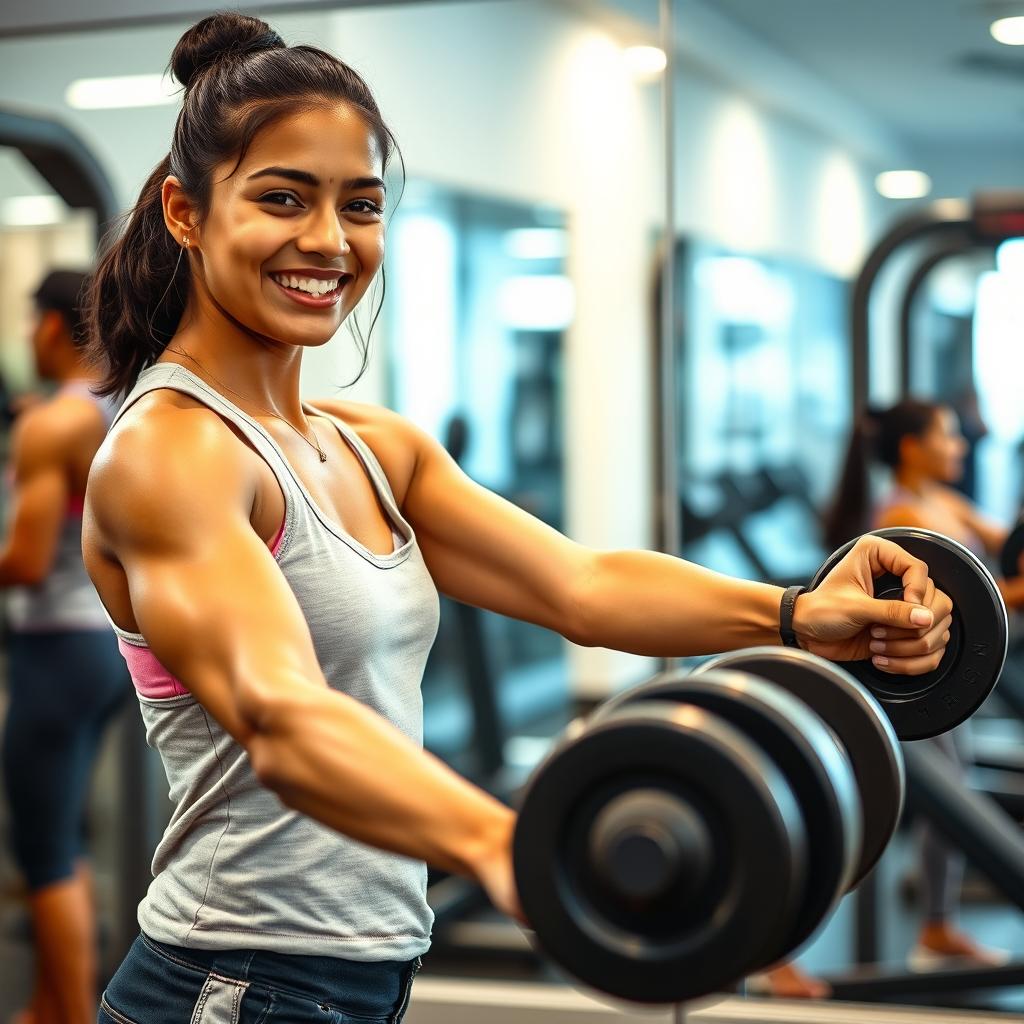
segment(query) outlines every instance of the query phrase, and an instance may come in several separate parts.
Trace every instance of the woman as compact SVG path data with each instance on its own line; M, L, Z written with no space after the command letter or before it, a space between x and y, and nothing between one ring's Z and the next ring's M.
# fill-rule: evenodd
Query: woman
M514 813L422 751L419 681L437 625L437 589L466 602L546 626L578 642L655 655L717 650L778 639L780 590L729 579L653 552L592 552L466 479L439 443L386 409L337 400L301 403L298 375L304 348L328 343L376 278L383 260L385 175L395 144L364 81L337 58L309 46L288 47L259 19L220 13L186 31L171 61L186 93L169 155L149 177L123 236L108 250L95 276L92 333L95 352L109 365L105 391L132 390L92 472L84 548L87 565L120 636L152 742L163 758L176 811L154 859L155 878L139 912L142 933L103 997L101 1021L205 1021L237 1011L243 1020L400 1019L431 927L423 862L478 879L499 909L520 916L510 860ZM805 647L836 657L867 651L870 624L888 622L895 648L891 671L916 674L936 664L947 641L950 605L927 578L927 567L895 546L866 540L821 589L796 601L794 627ZM866 596L871 575L890 565L907 581L912 600L899 606Z
M945 534L980 555L998 555L1006 539L1006 529L988 519L954 486L962 476L967 446L954 410L941 404L907 398L892 407L868 411L854 430L828 527L828 543L837 545L869 528L902 526L919 527ZM1006 954L981 946L953 924L964 863L963 856L925 822L920 830L924 920L909 958L911 966L920 969L947 966L951 959L988 966L1005 961ZM969 760L969 722L959 728L930 740L962 775ZM869 499L871 468L876 461L891 473L891 486L883 501L873 507ZM1022 596L1018 581L998 581L1008 606L1020 606Z
M85 851L85 819L90 776L106 726L131 692L124 669L99 600L82 564L81 543L83 498L89 466L108 428L114 408L89 390L96 380L83 363L79 342L79 298L86 276L68 269L49 272L34 295L37 314L31 340L38 377L57 383L55 394L25 410L16 421L12 447L12 500L6 538L0 558L0 584L10 587L7 598L9 703L2 740L3 774L10 813L12 851L28 886L36 960L35 984L30 1008L15 1019L21 1024L76 1024L93 1018L96 1002L95 916L91 875Z

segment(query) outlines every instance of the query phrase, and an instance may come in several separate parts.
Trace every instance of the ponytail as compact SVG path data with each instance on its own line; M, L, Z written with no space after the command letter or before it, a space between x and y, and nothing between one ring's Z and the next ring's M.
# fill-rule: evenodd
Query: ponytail
M139 373L158 358L178 328L189 293L189 263L181 258L183 251L165 225L161 195L162 185L169 172L169 155L156 166L144 185L135 207L118 221L124 230L110 243L113 228L91 280L85 303L86 355L104 373L96 392L105 395L123 394L132 387Z
M824 538L830 549L835 549L872 528L871 516L870 470L873 459L895 472L899 469L902 456L902 442L906 437L922 437L943 406L937 403L907 397L891 407L883 409L869 408L859 418L852 433L835 499L824 520Z
M860 416L852 431L835 496L824 520L824 540L828 549L835 550L870 529L871 500L870 495L870 469L878 428L878 414L869 408Z

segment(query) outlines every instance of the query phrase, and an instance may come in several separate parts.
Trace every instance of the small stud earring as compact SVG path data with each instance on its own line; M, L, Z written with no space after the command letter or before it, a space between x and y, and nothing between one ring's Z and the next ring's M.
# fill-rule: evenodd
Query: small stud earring
M186 249L188 249L190 244L190 238L186 234L183 238L184 245Z

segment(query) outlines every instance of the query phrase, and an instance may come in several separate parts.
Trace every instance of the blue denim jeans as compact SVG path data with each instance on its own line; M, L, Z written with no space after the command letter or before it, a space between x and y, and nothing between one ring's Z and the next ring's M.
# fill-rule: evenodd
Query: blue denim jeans
M419 958L412 961L359 962L329 957L283 954L257 950L213 951L178 947L160 943L143 933L137 938L103 994L97 1024L399 1024L408 1006L413 979L420 966Z

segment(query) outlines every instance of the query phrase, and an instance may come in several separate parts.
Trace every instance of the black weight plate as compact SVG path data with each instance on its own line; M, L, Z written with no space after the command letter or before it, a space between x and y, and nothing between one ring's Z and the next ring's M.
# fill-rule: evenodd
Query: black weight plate
M998 681L1007 651L1007 619L1005 606L992 576L982 562L964 546L943 535L925 529L896 527L873 531L873 535L893 541L927 564L936 587L946 593L953 602L951 638L941 662L934 671L916 676L893 675L875 667L870 660L840 663L879 700L901 740L921 739L946 732L968 718L980 706ZM875 596L901 599L901 582L890 574L884 574L874 581ZM810 587L817 587L854 545L854 540L832 554L816 573Z
M1021 557L1024 553L1024 520L1019 520L1007 537L1000 554L999 568L1004 578L1011 579L1021 575Z
M771 964L794 952L813 934L850 885L862 846L861 800L850 762L835 736L803 702L752 674L723 668L694 675L672 673L620 695L595 713L599 718L628 702L672 700L703 708L731 723L768 755L783 772L799 804L807 833L808 855L806 882L803 897L789 933L758 969Z
M776 946L791 926L805 868L806 850L800 811L784 777L763 753L729 724L699 708L650 702L607 716L555 750L536 771L529 784L515 832L513 851L516 880L522 907L542 949L578 980L618 998L647 1003L679 1003L730 987ZM665 898L654 908L637 914L621 907L608 907L588 873L583 837L605 803L618 794L663 789L685 803L704 825L711 842L711 876L686 900Z
M774 683L807 704L837 737L848 757L857 783L863 827L861 849L848 888L856 887L878 861L895 832L902 813L905 790L905 773L903 757L893 728L879 704L866 689L841 668L825 659L801 650L778 647L761 647L741 650L717 656L703 663L695 672L729 668L750 673Z

